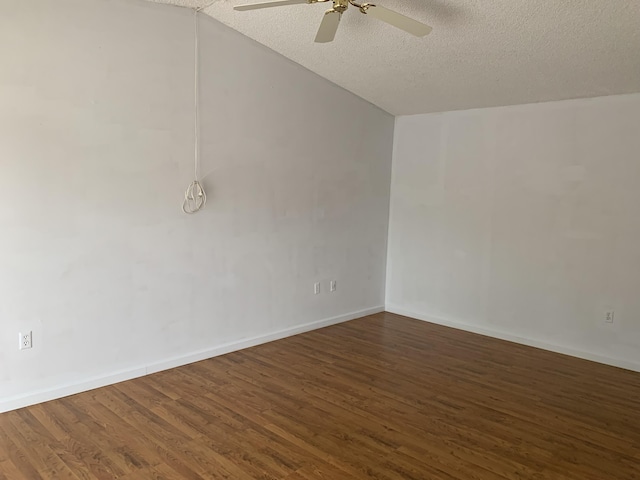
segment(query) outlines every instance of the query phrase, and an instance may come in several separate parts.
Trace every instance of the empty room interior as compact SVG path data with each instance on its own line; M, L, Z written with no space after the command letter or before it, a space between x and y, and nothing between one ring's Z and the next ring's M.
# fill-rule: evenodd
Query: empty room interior
M0 0L0 480L216 479L307 480L640 480L640 3L634 0L477 0L141 0Z

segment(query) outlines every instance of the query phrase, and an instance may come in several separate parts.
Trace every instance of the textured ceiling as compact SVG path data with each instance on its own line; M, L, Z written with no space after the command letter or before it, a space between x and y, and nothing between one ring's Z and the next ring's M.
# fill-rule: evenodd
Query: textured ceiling
M640 1L633 0L379 0L379 4L427 23L435 29L425 38L415 38L364 14L352 7L344 14L335 41L328 44L314 44L314 38L323 14L330 4L297 5L243 12L234 11L232 7L252 0L218 0L204 10L209 15L393 114L412 114L606 95L640 91ZM150 0L198 8L212 0Z

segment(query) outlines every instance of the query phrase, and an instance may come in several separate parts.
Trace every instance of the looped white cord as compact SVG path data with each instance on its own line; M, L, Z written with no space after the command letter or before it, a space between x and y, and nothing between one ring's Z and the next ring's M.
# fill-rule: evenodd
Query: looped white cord
M184 213L191 214L196 213L205 206L206 202L206 194L201 184L196 180L186 189L182 208Z
M195 9L194 14L194 103L195 120L194 124L195 128L194 171L195 180L189 186L185 192L185 196L182 207L183 212L189 214L195 213L202 209L206 204L206 194L198 179L199 171L199 83L198 79L199 73L198 17L199 9Z

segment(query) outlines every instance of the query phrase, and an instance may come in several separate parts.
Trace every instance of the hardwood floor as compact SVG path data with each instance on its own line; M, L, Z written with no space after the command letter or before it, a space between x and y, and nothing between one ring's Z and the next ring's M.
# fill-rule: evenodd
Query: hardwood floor
M379 314L135 380L0 415L0 479L236 479L335 480L348 479L483 480L526 479L625 480L640 479L640 374L447 328L391 314Z

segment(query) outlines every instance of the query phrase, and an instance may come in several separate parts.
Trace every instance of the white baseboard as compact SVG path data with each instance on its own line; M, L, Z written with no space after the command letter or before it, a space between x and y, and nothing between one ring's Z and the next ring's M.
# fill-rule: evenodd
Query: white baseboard
M604 364L634 371L640 372L640 363L614 358L604 356L568 347L552 344L542 341L514 335L504 331L497 330L480 327L459 322L451 321L441 318L428 316L408 310L393 304L386 304L386 311L392 313L436 324L487 336L542 349Z
M353 312L280 330L267 334L224 344L208 349L198 351L142 366L118 371L95 377L85 379L50 389L29 392L25 394L1 400L0 405L0 413L6 412L31 405L56 399L109 385L169 369L185 365L254 346L266 343L298 334L351 320L384 311L384 305Z

